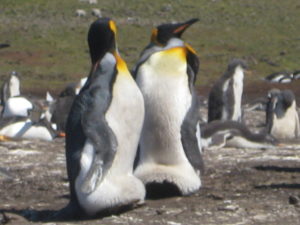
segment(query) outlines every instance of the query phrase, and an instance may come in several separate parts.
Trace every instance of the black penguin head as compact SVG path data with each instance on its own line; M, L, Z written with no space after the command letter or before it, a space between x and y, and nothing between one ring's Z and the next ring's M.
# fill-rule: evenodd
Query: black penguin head
M190 26L194 23L198 21L200 19L195 18L193 19L192 19L182 23L175 23L163 24L158 26L152 30L151 41L153 43L161 45L166 45L169 40L174 37L176 38L180 38L184 31Z
M108 18L99 18L91 24L88 34L88 43L90 51L91 60L93 65L103 57L106 52L110 51L114 51L116 48L116 33L117 31L116 26L114 21Z

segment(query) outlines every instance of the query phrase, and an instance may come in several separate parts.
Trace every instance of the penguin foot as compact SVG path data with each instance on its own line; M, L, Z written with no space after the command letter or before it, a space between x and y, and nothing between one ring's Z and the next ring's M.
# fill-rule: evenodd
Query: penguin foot
M0 135L0 142L3 141L1 142L8 141L12 141L12 139L4 135Z

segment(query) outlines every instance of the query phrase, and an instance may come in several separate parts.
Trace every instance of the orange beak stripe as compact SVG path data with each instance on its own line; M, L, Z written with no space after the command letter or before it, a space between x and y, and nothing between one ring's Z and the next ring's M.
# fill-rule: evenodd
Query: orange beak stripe
M186 25L183 25L174 30L173 34L174 33L178 33L185 29L188 25L189 24L184 24Z

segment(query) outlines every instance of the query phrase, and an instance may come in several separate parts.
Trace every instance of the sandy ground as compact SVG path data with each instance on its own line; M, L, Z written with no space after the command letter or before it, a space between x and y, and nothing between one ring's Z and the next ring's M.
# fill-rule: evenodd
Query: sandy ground
M64 145L64 139L57 139L51 142L34 141L30 140L0 142L0 224L147 224L167 224L171 225L190 224L280 224L300 224L300 142L286 143L273 149L247 149L225 148L221 149L211 148L204 151L205 170L202 176L203 187L195 194L188 197L176 197L153 200L146 200L145 205L120 214L91 220L73 221L66 222L62 221L51 221L45 222L45 218L63 207L68 201L68 185L65 166ZM248 125L254 127L263 121L264 113L255 111L247 113L245 117Z

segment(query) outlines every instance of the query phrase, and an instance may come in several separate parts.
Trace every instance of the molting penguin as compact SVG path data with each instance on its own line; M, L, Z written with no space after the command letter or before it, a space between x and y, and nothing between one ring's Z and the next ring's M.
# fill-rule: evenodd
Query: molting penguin
M209 95L208 110L208 122L215 120L227 120L242 121L242 113L241 104L243 91L243 87L244 71L247 67L244 61L238 59L234 59L228 64L227 70L217 82L213 86L211 90Z
M298 113L297 114L295 97L292 91L288 90L279 91L278 89L274 90L271 90L268 95L269 96L269 100L266 111L266 120L268 132L275 137L279 139L289 139L298 138L300 135L300 129Z
M1 103L4 108L5 103L7 100L8 99L12 97L19 96L20 94L20 81L18 73L15 71L13 71L10 75L8 79L3 83L1 91Z
M67 119L69 113L74 100L76 96L80 91L86 82L87 81L87 77L83 77L79 82L70 84L59 94L59 96L51 106L50 108L52 116L50 121L57 125L57 130L64 132L65 130Z
M295 70L292 74L292 76L293 80L297 80L300 79L300 70Z
M200 172L202 165L199 122L199 103L194 90L194 85L199 66L199 61L194 49L180 39L183 32L199 19L193 19L183 23L169 24L163 24L152 30L151 42L142 53L139 61L135 69L135 75L137 83L143 93L145 104L145 119L139 147L139 155L134 174L143 181L146 187L148 197L159 197L166 194L163 190L167 187L172 187L174 191L172 194L178 194L187 195L195 192L201 187ZM157 190L160 193L153 193Z
M228 147L247 148L270 148L274 146L272 145L277 144L276 139L270 135L264 130L259 133L254 133L249 130L245 125L239 122L235 121L223 121L217 120L211 122L207 124L201 124L201 142L203 147L209 147L215 145L219 145L219 147L224 147L224 146Z
M69 205L59 213L62 215L74 217L80 212L91 216L100 212L114 210L124 206L133 205L143 201L145 194L145 189L143 183L133 175L133 166L144 117L144 105L142 95L123 60L119 55L116 44L116 27L114 21L107 18L100 18L91 24L88 34L88 41L92 63L92 67L87 82L75 99L68 117L66 129L66 151L67 169L70 185L71 199Z

